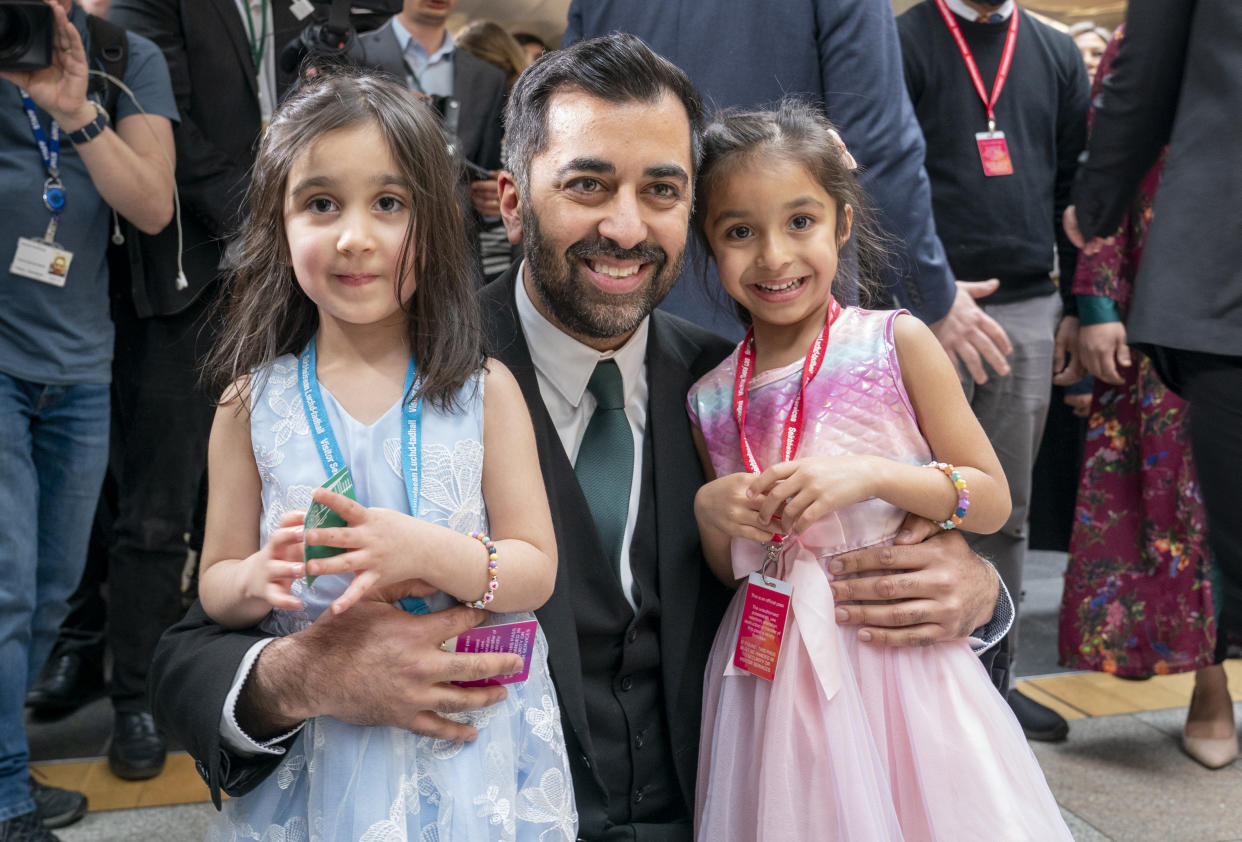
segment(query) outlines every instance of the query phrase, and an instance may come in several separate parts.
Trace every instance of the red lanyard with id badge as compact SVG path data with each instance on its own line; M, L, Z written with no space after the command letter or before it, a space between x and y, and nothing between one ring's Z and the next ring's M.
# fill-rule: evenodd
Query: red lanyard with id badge
M1019 14L1016 6L1012 11L1002 55L990 96L986 92L976 63L959 25L944 0L936 0L936 4L961 53L975 88L986 108L988 130L975 135L985 176L1000 176L1013 174L1013 167L1004 133L996 129L995 106L1009 73L1016 44Z
M55 242L55 238L60 216L66 205L66 192L60 178L59 162L60 136L58 124L53 120L50 126L50 139L44 132L33 101L25 91L20 90L23 106L47 173L42 196L43 204L52 217L42 239L19 237L10 272L14 274L58 287L65 285L73 254Z
M793 584L768 576L768 567L776 567L785 536L777 532L766 545L766 555L760 570L749 575L736 646L732 662L733 666L770 681L774 677L793 593ZM803 401L807 386L821 367L832 324L842 312L839 303L831 297L825 325L805 357L798 393L793 401L781 435L781 461L789 461L795 458L804 427ZM739 349L733 396L734 417L738 427L742 457L748 473L758 475L763 471L748 442L745 429L749 385L754 374L755 354L752 326Z

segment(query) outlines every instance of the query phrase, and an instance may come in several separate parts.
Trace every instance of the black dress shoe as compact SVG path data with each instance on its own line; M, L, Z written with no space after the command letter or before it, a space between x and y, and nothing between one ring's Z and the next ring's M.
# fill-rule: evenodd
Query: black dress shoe
M1065 719L1055 711L1022 694L1016 689L1010 689L1006 697L1008 703L1028 739L1043 742L1058 742L1066 739L1070 727Z
M0 822L0 842L61 842L60 838L48 831L41 823L35 812L31 812Z
M102 671L98 664L74 652L63 652L53 656L38 679L28 692L25 700L36 715L46 717L67 715L104 694L105 689Z
M151 714L143 712L116 712L114 719L114 729L108 756L109 766L114 775L125 780L141 780L151 778L159 774L164 767L166 755L166 743L155 724Z
M66 827L80 820L87 813L88 799L82 792L55 787L42 783L32 774L29 779L30 794L36 805L36 813L43 827L51 829Z

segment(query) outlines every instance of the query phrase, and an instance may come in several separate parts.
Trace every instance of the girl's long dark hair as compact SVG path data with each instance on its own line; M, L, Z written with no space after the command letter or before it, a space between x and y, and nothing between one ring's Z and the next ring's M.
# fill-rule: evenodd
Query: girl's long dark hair
M882 273L890 266L890 239L878 229L866 198L839 146L829 133L833 128L818 106L790 96L770 110L729 110L713 118L704 131L703 147L704 155L696 181L693 228L708 257L712 254L704 230L707 203L715 187L736 170L770 156L801 165L837 203L838 240L845 235L845 204L853 209L853 220L848 243L843 241L832 293L844 304L859 300L866 306L882 293ZM749 313L739 305L739 314L744 322L750 323Z
M289 173L296 159L326 133L373 122L411 192L413 199L405 247L398 261L396 285L410 275L416 290L405 306L410 345L422 379L419 394L443 409L453 405L456 394L483 362L480 320L474 293L478 285L466 238L456 170L438 120L430 108L417 101L406 88L388 77L344 69L333 69L306 83L279 107L262 138L246 199L249 212L232 251L234 267L227 275L221 299L222 333L205 361L204 379L216 394L284 354L299 354L318 328L317 306L301 291L292 270L284 222L284 205ZM373 155L375 150L359 149L357 155Z

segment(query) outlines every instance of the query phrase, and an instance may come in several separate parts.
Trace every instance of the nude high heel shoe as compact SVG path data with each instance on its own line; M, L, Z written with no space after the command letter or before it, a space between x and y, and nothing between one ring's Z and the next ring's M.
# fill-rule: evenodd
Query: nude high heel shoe
M1189 735L1183 730L1181 742L1184 752L1206 768L1215 770L1229 765L1237 758L1239 751L1236 729L1229 737L1198 737ZM1198 689L1192 693L1191 707L1193 710Z

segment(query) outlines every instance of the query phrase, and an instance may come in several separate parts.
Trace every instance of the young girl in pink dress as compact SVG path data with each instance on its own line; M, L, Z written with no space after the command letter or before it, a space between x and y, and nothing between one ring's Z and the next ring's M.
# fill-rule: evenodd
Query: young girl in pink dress
M698 840L805 840L851 842L1051 842L1071 838L1020 728L965 640L909 649L869 646L833 621L830 560L842 552L892 541L907 512L956 528L987 533L1002 526L1010 510L1006 481L996 456L965 399L954 368L929 329L908 313L841 307L833 296L853 297L855 281L850 265L867 267L874 255L849 157L823 117L808 106L786 102L776 111L729 115L708 127L694 218L725 288L752 326L734 354L693 386L688 402L709 481L698 494L696 510L707 561L722 581L742 582L716 637L707 667L696 807ZM773 676L765 679L762 658L753 654L758 617L744 608L748 592L775 599L791 587L792 594Z

